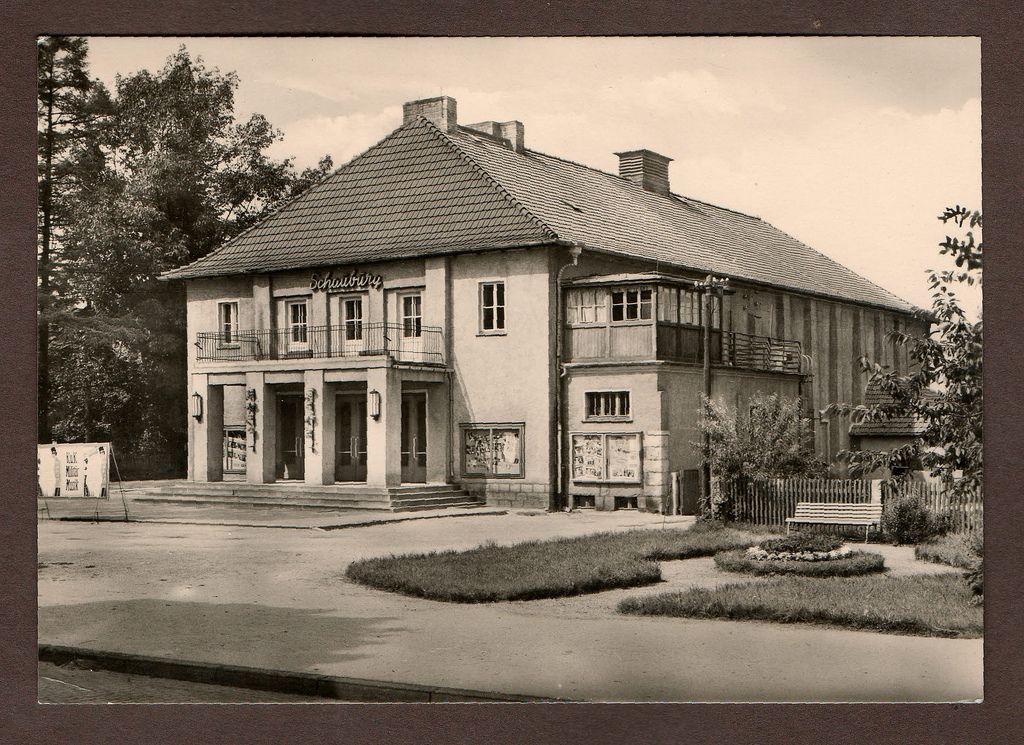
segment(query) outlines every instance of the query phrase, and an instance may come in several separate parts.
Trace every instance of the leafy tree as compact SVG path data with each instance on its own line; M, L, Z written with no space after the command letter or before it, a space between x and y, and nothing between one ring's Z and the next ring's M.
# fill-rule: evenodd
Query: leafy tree
M860 363L869 376L869 385L877 385L889 400L878 406L835 404L826 409L826 416L849 416L853 422L883 421L893 417L910 417L921 421L925 429L918 439L886 451L842 451L839 456L851 463L854 475L886 468L893 474L889 481L896 482L907 477L908 469L918 462L943 481L952 495L962 497L982 491L982 319L970 320L957 295L958 288L982 283L983 245L973 232L982 228L982 213L959 206L946 209L938 218L945 224L955 226L962 235L946 237L940 244L940 254L953 258L956 269L928 271L928 282L932 295L932 308L920 315L931 323L928 334L921 338L897 331L889 337L908 349L912 363L910 372L903 376L863 357Z
M698 430L703 437L697 445L701 453L703 464L710 467L712 475L718 480L719 488L711 494L710 503L701 505L700 514L707 516L720 517L728 514L728 506L725 501L733 486L747 479L782 478L814 478L827 476L827 464L815 455L809 433L802 416L800 400L781 397L776 394L757 393L751 398L748 417L741 417L713 399L702 397L702 415L698 423Z
M52 325L67 307L65 300L64 256L62 238L70 218L72 194L85 182L95 177L100 165L96 157L95 143L103 122L110 115L111 98L103 85L89 78L87 67L87 41L81 37L42 37L37 46L38 216L38 418L37 423L39 440L45 442L51 439L49 416L51 385L49 363Z
M289 197L294 198L309 188L330 175L334 170L333 160L330 155L324 155L319 161L316 166L306 168L292 181L289 191Z
M185 325L183 290L179 283L159 282L159 273L202 256L265 216L277 203L313 183L331 161L297 175L291 161L270 159L266 150L282 136L260 113L238 123L233 109L238 76L207 67L181 47L156 74L146 70L117 79L109 124L91 150L93 172L68 199L70 218L63 240L68 279L65 294L69 304L53 343L58 353L50 366L57 389L50 405L55 431L63 439L110 438L123 450L184 455L186 434Z

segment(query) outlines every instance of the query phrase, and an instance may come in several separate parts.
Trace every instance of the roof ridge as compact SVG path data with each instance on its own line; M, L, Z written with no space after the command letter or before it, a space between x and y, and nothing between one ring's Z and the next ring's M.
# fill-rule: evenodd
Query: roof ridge
M499 191L506 200L539 226L543 231L551 237L557 239L558 235L556 231L535 215L504 186L459 145L457 141L439 128L427 118L420 116L417 121L426 124L429 131L434 133L453 148L459 156L469 164Z
M923 310L915 305L885 288L821 251L806 243L787 232L759 217L754 217L754 219L778 232L809 250L821 256L838 267L866 282L890 297L909 307L913 311Z
M367 155L401 130L412 125L404 123L391 132L344 163L336 168L328 175L301 192L286 198L271 207L267 214L251 225L217 246L216 248L190 262L158 275L158 279L171 278L176 274L222 251L241 238L262 225L267 221L280 214L295 202L320 189L342 172Z
M669 199L675 198L684 202L692 202L702 206L726 211L756 221L784 235L797 243L870 284L890 297L916 310L916 306L850 268L823 252L807 244L759 216L737 210L671 191L666 196L647 190L624 177L590 165L559 156L528 148L527 152L564 163L579 167L622 182L635 185L646 193L656 196L663 196ZM722 220L715 220L718 225L723 226ZM736 234L729 226L725 226L731 233ZM710 219L715 219L712 215L705 213Z

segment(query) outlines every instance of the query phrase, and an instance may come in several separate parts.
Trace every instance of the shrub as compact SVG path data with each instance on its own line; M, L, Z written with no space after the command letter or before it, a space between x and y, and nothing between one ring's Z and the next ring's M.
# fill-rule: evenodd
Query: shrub
M887 538L896 545L918 543L938 535L941 531L940 521L924 504L923 500L917 495L906 493L897 493L886 499L882 517L882 529Z
M714 558L717 567L726 571L739 572L760 575L797 575L813 577L846 577L884 571L884 558L879 554L859 552L854 552L843 558L815 561L789 560L762 560L749 557L745 550L734 550L716 554Z
M964 535L963 540L971 558L971 566L965 576L972 592L976 597L976 601L980 603L983 598L983 538L981 530L975 530Z
M843 545L843 541L831 536L809 533L794 533L784 537L765 540L759 544L762 549L771 552L827 552L837 550Z

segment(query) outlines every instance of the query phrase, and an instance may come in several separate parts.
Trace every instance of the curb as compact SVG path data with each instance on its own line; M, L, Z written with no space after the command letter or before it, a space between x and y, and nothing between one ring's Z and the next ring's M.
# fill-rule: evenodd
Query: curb
M138 518L130 517L127 521L123 518L102 516L63 516L48 518L53 521L78 522L99 522L149 524L184 525L230 527L329 531L382 525L420 520L471 517L498 516L507 515L508 510L483 508L480 512L453 514L440 514L391 518L384 517L360 522L320 525L309 525L283 524L277 525L219 521L214 520L206 521L170 518Z
M50 644L38 644L38 661L62 665L75 660L87 661L96 669L129 674L317 697L345 702L373 703L540 702L564 702L568 699L502 693L325 675L317 673L295 672L140 655Z

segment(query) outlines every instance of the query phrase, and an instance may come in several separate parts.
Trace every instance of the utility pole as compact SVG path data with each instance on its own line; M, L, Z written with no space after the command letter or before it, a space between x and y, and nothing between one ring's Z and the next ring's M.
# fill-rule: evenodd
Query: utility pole
M702 313L701 321L703 336L702 358L703 368L703 392L705 399L710 399L712 391L711 356L711 330L715 296L721 298L728 285L728 279L715 277L709 274L704 280L696 282L694 286L703 292ZM709 464L705 461L700 468L700 506L698 511L701 517L710 518L713 514L711 503L711 477ZM710 435L705 431L702 438L703 453L707 453L710 447ZM699 410L703 416L703 402Z

